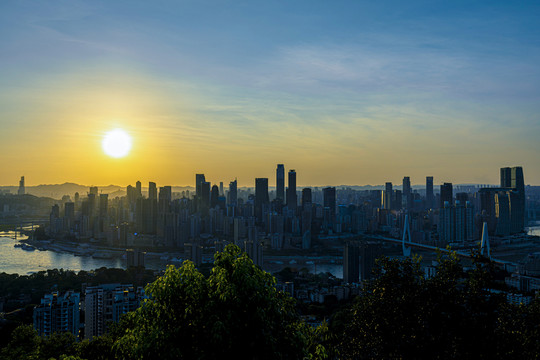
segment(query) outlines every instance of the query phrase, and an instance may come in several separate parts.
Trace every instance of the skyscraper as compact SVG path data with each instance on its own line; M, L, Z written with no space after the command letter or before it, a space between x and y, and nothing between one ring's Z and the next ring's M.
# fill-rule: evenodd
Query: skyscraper
M410 177L407 176L403 178L402 191L402 193L405 205L405 208L410 208L411 206L411 190ZM403 204L398 203L396 207L397 209L401 208Z
M205 182L205 175L203 174L196 174L196 198L199 199L201 198L202 194L202 183Z
M302 189L302 207L304 208L309 205L312 204L312 192L311 188L306 188Z
M19 195L25 195L25 177L23 176L22 175L19 183L18 194Z
M235 178L235 180L230 182L229 184L228 203L232 205L236 205L237 201L237 181Z
M383 205L384 209L391 209L392 207L392 203L393 187L391 182L386 182L385 187L385 189L383 193Z
M453 188L452 183L444 183L444 184L440 186L440 208L444 208L445 201L446 203L447 201L450 205L453 205Z
M156 183L152 182L149 182L148 198L152 200L157 200L157 188Z
M512 167L500 168L501 182L501 188L511 188L517 193L513 196L515 200L511 203L514 223L515 223L513 231L522 231L525 224L525 198L524 179L522 167Z
M296 174L295 170L290 170L288 174L288 179L287 200L287 205L289 209L296 211L297 207L296 181Z
M433 206L434 193L433 192L433 177L431 176L427 176L426 179L426 208L430 210Z
M328 188L323 188L323 204L324 208L328 208L330 212L331 219L332 223L335 219L336 209L336 188L334 187L326 187Z
M268 178L255 178L255 215L258 221L262 221L263 217L263 207L269 203L268 184Z
M285 196L284 189L285 189L284 184L284 166L283 164L279 164L277 165L276 174L276 199L280 199L283 202L285 200Z

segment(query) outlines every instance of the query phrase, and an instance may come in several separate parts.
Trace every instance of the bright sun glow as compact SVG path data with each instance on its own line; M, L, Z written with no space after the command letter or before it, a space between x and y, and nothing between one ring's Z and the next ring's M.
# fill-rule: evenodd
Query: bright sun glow
M131 148L132 143L131 138L128 133L121 129L116 129L111 131L107 132L102 142L102 147L104 152L108 155L115 158L120 158L126 156L129 152Z

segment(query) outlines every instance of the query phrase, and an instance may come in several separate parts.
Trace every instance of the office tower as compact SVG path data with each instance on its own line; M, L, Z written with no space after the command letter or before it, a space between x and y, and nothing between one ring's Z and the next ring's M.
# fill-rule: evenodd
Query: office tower
M215 208L218 204L219 198L219 189L217 185L213 185L211 191L210 202L210 206L211 208Z
M433 177L431 176L427 176L426 179L426 208L429 209L433 208L434 204L433 182Z
M221 180L219 187L219 196L224 196L224 186L222 181Z
M407 176L403 178L402 191L405 207L406 209L410 208L412 204L411 203L412 201L411 192L410 177ZM396 200L397 204L396 208L401 208L403 204L399 203Z
M325 187L327 188L323 188L323 207L329 209L330 217L329 221L333 222L335 220L336 208L336 188L334 187Z
M385 189L383 193L383 208L386 209L391 209L392 207L392 197L393 193L392 184L391 182L386 182L385 187Z
M102 217L106 217L108 213L108 194L100 194L99 199L99 216Z
M475 239L475 216L474 207L468 200L465 205L465 212L466 240L470 241Z
M98 188L97 186L93 186L89 188L89 194L92 194L96 196L97 199L98 193Z
M71 332L77 339L79 335L80 319L79 305L80 301L80 294L69 291L62 296L57 292L50 294L46 294L41 301L40 305L34 308L33 319L34 328L41 336L49 336L56 332Z
M445 201L439 212L439 239L444 242L453 242L455 238L455 208L452 204L447 201Z
M24 176L21 176L20 183L19 181L18 195L25 195L25 180Z
M283 164L279 164L277 165L276 174L276 199L280 199L283 202L285 199L285 195L284 191L285 187L284 182L284 166Z
M462 242L466 240L466 212L465 203L460 201L461 200L456 200L455 205L455 236L453 241L458 242Z
M269 203L268 184L268 178L255 178L255 215L258 221L263 221L263 208Z
M235 180L230 182L229 184L228 203L232 205L236 205L237 203L237 181L235 178Z
M311 188L306 188L302 189L302 206L305 211L307 206L311 206L312 202L312 192Z
M95 337L105 335L111 322L117 323L120 319L120 316L130 311L134 311L139 307L144 295L142 288L135 289L133 285L109 284L105 284L96 286L86 287L85 292L85 339L91 340Z
M64 228L68 231L73 229L74 228L75 216L75 204L72 202L66 202L64 205Z
M210 204L210 199L211 183L205 181L201 183L200 190L201 188L200 197L200 203L202 207L206 207L207 208Z
M295 170L290 170L288 174L288 179L287 200L287 207L292 210L296 211L297 205L296 183L296 174Z
M440 186L440 208L444 207L445 202L448 202L451 206L453 203L453 190L452 183L444 183L444 184Z
M500 187L505 188L509 188L513 187L512 184L512 170L509 166L504 168L500 168Z
M204 181L205 183L205 175L203 174L196 174L196 198L199 199L201 198L202 190L202 185Z
M149 182L148 199L155 200L157 200L158 196L157 195L157 188L156 183L152 182Z
M140 181L137 181L136 184L136 196L138 197L142 197L142 185Z
M394 193L394 200L392 205L392 209L398 210L401 209L403 199L402 192L401 190L395 190Z
M525 194L523 170L522 167L517 167L507 168L500 168L501 176L501 187L513 189L516 193L514 197L514 201L512 204L512 208L514 228L512 232L522 232L525 225Z

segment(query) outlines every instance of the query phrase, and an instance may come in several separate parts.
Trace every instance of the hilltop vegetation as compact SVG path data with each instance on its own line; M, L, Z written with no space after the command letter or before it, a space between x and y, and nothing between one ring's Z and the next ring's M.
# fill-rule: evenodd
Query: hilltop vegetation
M366 283L361 293L352 304L335 312L318 328L309 327L300 319L293 299L275 289L275 278L253 265L250 259L235 246L231 245L216 255L214 266L208 276L204 276L188 260L179 268L169 267L164 274L145 288L149 298L139 309L124 316L108 335L89 341L74 342L74 338L64 334L51 338L41 338L29 327L18 327L1 353L4 358L17 359L27 358L40 359L59 358L92 359L126 358L133 359L212 359L233 356L238 359L377 359L400 358L406 359L489 358L535 358L540 352L540 301L528 306L515 306L507 303L505 294L489 290L499 286L493 277L494 269L488 260L476 256L473 270L466 273L456 256L441 257L435 277L426 279L415 259L397 260L379 259L375 279Z

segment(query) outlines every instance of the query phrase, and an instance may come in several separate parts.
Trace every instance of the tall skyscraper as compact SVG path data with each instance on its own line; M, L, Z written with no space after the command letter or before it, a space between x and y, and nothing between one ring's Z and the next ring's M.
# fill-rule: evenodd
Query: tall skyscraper
M383 205L384 209L391 209L392 207L393 187L391 182L386 182L385 187L385 189L383 193Z
M312 204L312 192L311 188L306 188L302 189L302 207L304 208L309 205Z
M210 207L213 208L214 208L218 205L219 197L219 189L217 185L213 185L211 189L210 203Z
M237 203L237 181L235 178L235 180L230 182L229 184L228 203L232 205L236 205Z
M411 195L411 190L410 177L407 176L403 178L402 191L403 198L404 200L405 208L410 208L412 204L411 205L412 200ZM396 207L401 208L403 204L398 203Z
M255 215L258 221L262 221L263 217L263 207L269 203L268 184L268 178L255 178Z
M283 164L279 164L277 165L276 174L276 199L280 199L282 202L285 200L285 196L284 173L284 166Z
M224 186L222 181L221 180L219 187L219 196L224 196Z
M288 179L287 200L287 204L288 208L293 210L296 211L297 207L296 181L296 174L295 170L290 170L288 174Z
M444 184L440 186L440 208L444 208L445 201L446 202L448 202L452 207L453 203L453 188L452 183L444 183Z
M202 194L202 183L205 182L205 175L203 174L196 174L196 195L197 199L200 199Z
M18 194L19 195L25 195L25 177L23 176L22 175L19 183Z
M148 198L152 200L157 200L158 196L157 195L157 188L156 183L152 182L149 182Z
M332 223L335 219L336 209L336 188L334 187L326 187L328 188L323 188L323 204L324 208L328 208L330 212Z
M429 209L433 208L434 203L433 182L433 177L431 176L427 176L426 179L426 208Z
M140 181L137 181L136 184L136 196L138 197L142 197L142 185Z
M501 188L511 188L516 192L513 203L511 204L514 221L514 228L518 227L522 230L513 229L513 230L522 231L525 224L525 194L523 170L522 167L500 168L501 184Z

